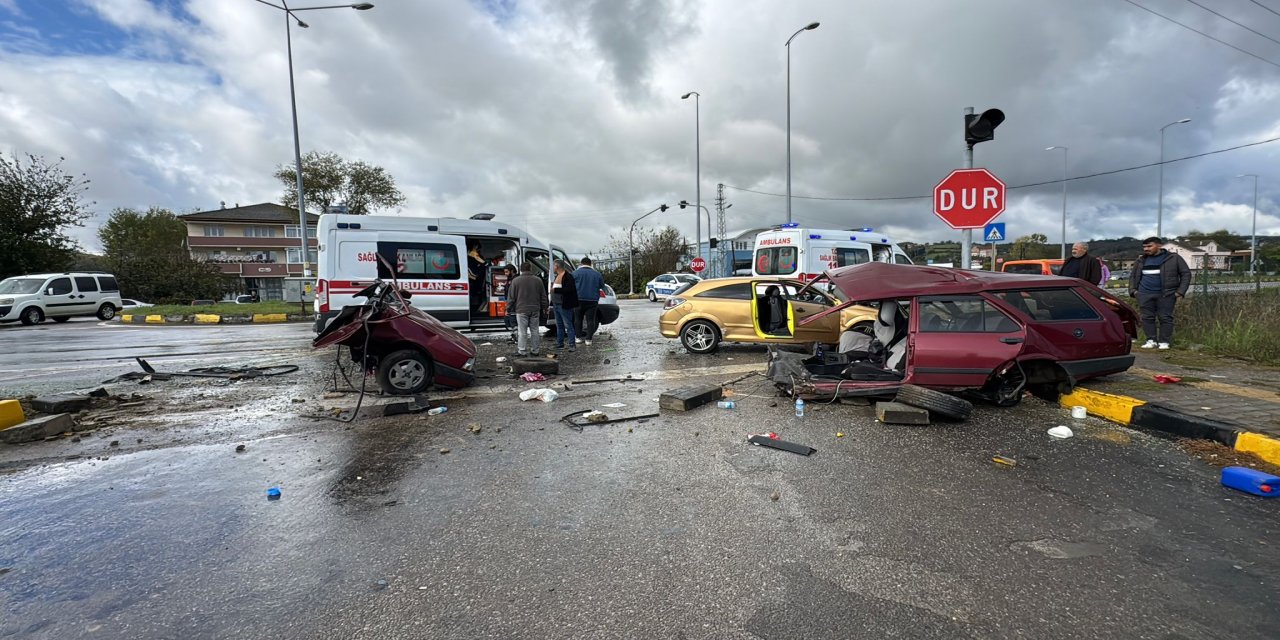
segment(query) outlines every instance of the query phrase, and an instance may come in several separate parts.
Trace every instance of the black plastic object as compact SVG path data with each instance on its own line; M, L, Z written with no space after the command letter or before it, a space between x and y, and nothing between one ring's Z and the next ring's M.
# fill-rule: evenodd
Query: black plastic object
M747 439L753 445L769 447L802 455L807 457L818 450L811 447L778 439L772 438L766 435L752 435Z

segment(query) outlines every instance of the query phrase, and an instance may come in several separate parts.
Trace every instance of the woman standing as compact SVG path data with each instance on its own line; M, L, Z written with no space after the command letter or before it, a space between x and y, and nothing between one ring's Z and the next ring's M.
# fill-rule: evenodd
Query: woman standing
M551 286L551 299L553 307L556 326L556 349L563 349L565 345L565 337L568 336L568 351L576 351L576 333L574 327L574 310L578 305L578 298L574 278L570 272L567 264L560 260L556 260L554 264L554 275Z

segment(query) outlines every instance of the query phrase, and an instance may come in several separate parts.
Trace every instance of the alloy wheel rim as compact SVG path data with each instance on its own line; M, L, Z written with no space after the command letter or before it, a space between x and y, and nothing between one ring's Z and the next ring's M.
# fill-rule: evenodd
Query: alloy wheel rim
M403 360L392 367L389 372L389 379L394 387L401 389L409 389L419 384L425 376L425 371L421 363L413 360Z

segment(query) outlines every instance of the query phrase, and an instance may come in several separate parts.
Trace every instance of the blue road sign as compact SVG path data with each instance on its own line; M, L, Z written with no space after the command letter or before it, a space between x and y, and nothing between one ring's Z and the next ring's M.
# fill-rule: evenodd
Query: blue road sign
M985 242L997 242L1004 241L1006 237L1005 232L1005 222L987 224L984 228L983 236Z

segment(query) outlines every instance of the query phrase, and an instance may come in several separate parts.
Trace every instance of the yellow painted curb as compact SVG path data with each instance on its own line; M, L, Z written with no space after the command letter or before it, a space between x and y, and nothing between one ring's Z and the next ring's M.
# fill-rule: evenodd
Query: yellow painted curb
M1238 432L1234 448L1238 451L1248 452L1273 464L1280 465L1280 440L1259 434L1246 432Z
M252 317L252 322L259 323L286 322L287 320L287 314L254 314Z
M13 399L7 400L0 400L0 430L7 429L25 422L25 415L18 400Z
M160 315L147 315L145 318L145 322L149 324L164 324L165 322L164 317Z
M195 314L195 324L219 324L221 320L221 316L216 314Z
M1130 424L1134 407L1147 404L1143 401L1133 398L1100 392L1082 388L1076 388L1072 393L1060 396L1060 404L1065 407L1084 406L1089 413L1111 421L1126 425Z
M133 323L133 314L126 314L121 316L122 323Z

